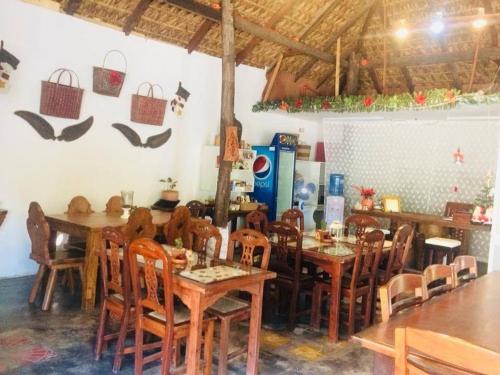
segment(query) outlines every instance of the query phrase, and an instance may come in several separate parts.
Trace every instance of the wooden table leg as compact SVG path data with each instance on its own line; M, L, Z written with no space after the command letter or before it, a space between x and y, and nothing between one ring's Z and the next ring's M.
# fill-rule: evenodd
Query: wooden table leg
M201 297L201 294L194 291L192 292L189 305L190 311L190 326L186 358L187 356L187 375L194 375L198 374L200 363L201 344L202 334L203 313Z
M247 364L247 368L246 375L258 375L258 368L260 344L261 321L262 315L262 305L264 282L260 282L259 284L251 294L251 312L249 330Z
M328 334L329 340L334 342L338 342L339 330L339 321L341 302L341 283L343 272L343 268L341 263L335 262L333 265L331 277L331 289L330 308L329 317Z
M87 233L86 242L85 260L83 285L82 296L82 309L86 311L92 311L95 306L95 301L97 277L98 259L98 254L101 243L101 230L91 230Z

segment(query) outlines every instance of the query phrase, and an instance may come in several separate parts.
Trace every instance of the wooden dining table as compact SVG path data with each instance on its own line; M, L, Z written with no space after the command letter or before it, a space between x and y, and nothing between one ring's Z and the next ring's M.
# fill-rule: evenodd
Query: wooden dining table
M341 301L341 282L345 271L352 267L355 257L353 250L356 244L356 237L343 237L334 243L322 242L311 236L304 236L302 246L302 259L311 262L329 274L331 279L330 304L328 323L328 337L330 341L338 342L339 334L339 320ZM392 241L384 241L383 252L389 251L392 245ZM293 243L289 244L290 249L294 249ZM313 328L320 329L319 325Z
M101 233L102 229L107 226L116 227L121 227L127 223L127 219L117 215L109 215L103 212L96 212L90 214L68 215L67 213L46 215L46 219L49 224L51 232L51 243L54 243L58 232L85 239L86 243L85 255L84 276L82 292L82 309L89 311L93 310L95 306L95 302L98 261L98 255L102 240ZM170 220L171 213L154 210L152 210L153 223L160 228Z
M488 274L442 295L435 297L419 306L407 309L394 316L387 322L373 326L353 336L353 340L360 343L364 347L376 353L374 367L374 374L393 374L395 350L395 329L401 327L409 327L436 332L462 339L468 342L491 350L500 354L500 293L500 272L496 271Z

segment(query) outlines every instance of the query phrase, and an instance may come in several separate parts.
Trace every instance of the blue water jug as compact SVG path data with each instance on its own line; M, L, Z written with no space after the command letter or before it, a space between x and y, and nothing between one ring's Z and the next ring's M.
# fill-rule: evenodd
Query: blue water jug
M330 174L329 189L329 195L336 196L343 196L344 184L344 175L342 174Z

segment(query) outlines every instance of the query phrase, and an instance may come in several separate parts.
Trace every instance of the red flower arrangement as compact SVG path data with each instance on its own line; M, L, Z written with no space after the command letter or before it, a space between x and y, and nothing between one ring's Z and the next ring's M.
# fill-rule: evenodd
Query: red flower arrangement
M296 98L295 104L295 108L301 108L303 103L302 99L298 98L297 100Z
M117 86L121 84L122 82L122 78L121 74L115 71L112 71L110 74L110 82L113 86Z
M366 188L362 186L353 186L354 188L360 192L361 198L362 196L364 200L365 199L373 197L376 193L374 189L372 188Z
M365 107L367 107L371 106L374 102L373 98L370 96L368 96L364 98L363 103Z
M426 96L421 93L423 92L419 92L415 97L415 100L416 104L420 105L424 105L426 101Z

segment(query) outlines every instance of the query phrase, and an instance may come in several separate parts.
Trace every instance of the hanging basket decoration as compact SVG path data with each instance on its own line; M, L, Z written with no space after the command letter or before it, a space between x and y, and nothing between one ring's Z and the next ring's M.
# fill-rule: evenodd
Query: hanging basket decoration
M40 113L43 114L61 118L78 119L80 116L80 112L83 94L84 89L80 89L78 77L74 71L62 68L61 68L54 71L49 77L48 81L42 81L41 88ZM61 78L65 73L69 78L69 85L65 85L61 83ZM58 72L59 72L56 83L51 81L52 77ZM73 74L76 78L77 87L73 87Z
M238 132L238 128L234 126L229 126L225 128L225 147L223 161L230 161L235 162L239 160L239 151Z
M126 58L122 52L117 50L111 50L106 53L103 62L102 67L93 66L93 92L103 95L115 97L119 97L126 74L127 68L127 62ZM113 53L118 54L123 58L124 64L124 72L107 68L105 67L108 56Z
M462 93L458 90L454 89L430 89L432 90L423 91L414 96L408 93L393 95L357 96L340 96L336 97L328 96L306 96L298 98L291 98L279 99L256 103L251 110L254 112L263 112L276 110L287 111L288 113L307 112L335 112L340 113L349 112L353 113L358 112L388 112L408 110L451 109L460 104L474 105L485 104L493 104L500 103L500 93L485 94L481 91L474 93Z
M137 93L132 95L131 110L131 121L139 123L161 126L164 120L166 106L168 101L163 98L163 89L157 84L153 85L147 81L138 86ZM147 95L145 96L139 94L140 90L143 85L149 86ZM154 87L158 87L161 91L162 98L154 98Z

